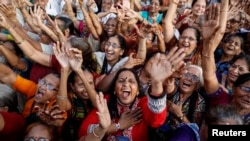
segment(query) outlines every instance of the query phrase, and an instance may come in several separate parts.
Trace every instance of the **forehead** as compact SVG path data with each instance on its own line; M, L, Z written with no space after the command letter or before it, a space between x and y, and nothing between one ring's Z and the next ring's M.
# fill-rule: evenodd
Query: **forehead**
M197 4L202 5L206 5L206 1L204 0L197 0L195 4L193 5L199 5Z
M250 87L250 80L247 81L243 83L241 83L245 86L246 86Z
M102 3L111 3L113 1L111 0L103 0Z
M55 74L49 73L51 74L48 74L44 77L42 78L44 79L48 82L54 84L55 85L59 85L59 79L56 75L55 77Z
M115 18L110 18L107 22L106 24L116 24L117 23Z
M125 78L129 79L133 78L134 80L135 78L134 74L130 71L124 71L120 73L118 77L118 79L124 78L125 80Z
M182 35L188 35L194 37L195 37L195 30L190 28L185 29L182 33Z
M113 36L109 38L108 41L111 42L119 43L118 37L117 36Z
M190 73L194 74L198 76L200 73L200 71L196 68L192 67L188 67L190 68L187 68L187 71Z

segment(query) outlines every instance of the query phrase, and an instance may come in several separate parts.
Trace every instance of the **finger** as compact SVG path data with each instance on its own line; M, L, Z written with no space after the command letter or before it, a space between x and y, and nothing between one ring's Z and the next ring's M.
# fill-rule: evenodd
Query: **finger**
M183 60L183 56L181 59L180 57L183 53L184 57L186 56L185 52L185 48L182 48L178 49L176 52L175 51L169 59L169 62L173 63L172 64L172 65L176 65L176 63L177 63L181 60Z
M36 112L38 112L40 109L40 107L36 105L36 107L35 105L33 110Z
M48 104L51 102L47 101L46 102L43 106L42 110L45 110L43 111L47 110Z
M176 46L172 48L169 52L166 57L166 58L168 61L170 57L171 59L171 56L175 53L178 48L177 46Z

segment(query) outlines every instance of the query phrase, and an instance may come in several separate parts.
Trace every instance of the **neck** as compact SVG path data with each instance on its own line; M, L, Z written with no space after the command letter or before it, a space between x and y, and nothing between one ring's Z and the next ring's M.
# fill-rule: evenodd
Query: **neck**
M152 17L158 16L156 15L159 13L156 12L149 12L149 16Z
M234 56L230 55L222 54L222 56L220 60L220 62L224 62L232 60Z

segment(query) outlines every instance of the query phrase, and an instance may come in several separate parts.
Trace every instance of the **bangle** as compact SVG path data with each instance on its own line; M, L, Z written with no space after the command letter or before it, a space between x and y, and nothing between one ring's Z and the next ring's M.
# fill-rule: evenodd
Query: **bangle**
M175 1L176 0L172 0L172 3L178 5L177 1L176 3Z
M92 132L95 137L100 138L100 136L99 136L95 133L95 129L100 126L99 125L98 123L97 125L95 125L94 129L93 127L93 132Z
M67 96L61 96L57 95L57 99L58 99L62 100L67 98Z
M115 125L116 131L120 130L120 126L121 127L119 122L117 123L115 123Z
M185 120L184 119L184 115L185 117L184 113L183 115L177 118L181 121Z
M18 45L22 44L22 43L26 40L22 39L22 41L18 42L15 43Z
M13 41L14 40L12 36L9 34L7 36L7 40L9 41Z

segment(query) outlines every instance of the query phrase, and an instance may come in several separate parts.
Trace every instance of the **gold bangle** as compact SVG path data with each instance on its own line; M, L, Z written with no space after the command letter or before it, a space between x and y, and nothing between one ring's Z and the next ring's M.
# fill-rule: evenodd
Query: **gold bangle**
M178 3L173 0L172 1L172 3L178 5Z
M184 119L184 115L185 117L184 113L183 115L177 118L181 121L185 120Z
M67 96L61 96L57 95L57 99L62 100L67 98Z
M22 39L22 41L18 42L15 43L18 45L22 44L22 43L26 40Z

